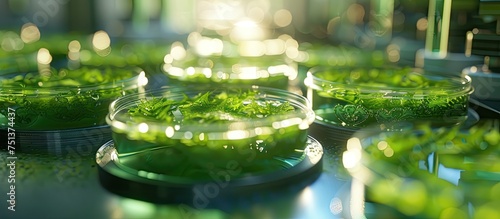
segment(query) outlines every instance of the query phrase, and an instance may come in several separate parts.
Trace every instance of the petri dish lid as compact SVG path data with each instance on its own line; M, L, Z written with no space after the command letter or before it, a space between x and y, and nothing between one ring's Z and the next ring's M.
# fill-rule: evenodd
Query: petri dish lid
M211 180L193 180L188 177L176 176L162 176L144 173L139 170L130 170L119 164L119 160L113 140L106 143L96 152L96 161L98 165L99 179L102 186L110 192L126 197L150 202L161 203L177 203L196 204L196 200L202 196L206 199L217 200L225 199L233 197L240 197L268 191L278 190L287 191L301 189L315 180L322 172L322 168L323 146L315 139L308 136L306 147L300 159L294 157L292 162L290 162L281 169L277 169L271 172L259 173L242 173L237 176L231 175L229 170L225 172L221 171L217 172Z

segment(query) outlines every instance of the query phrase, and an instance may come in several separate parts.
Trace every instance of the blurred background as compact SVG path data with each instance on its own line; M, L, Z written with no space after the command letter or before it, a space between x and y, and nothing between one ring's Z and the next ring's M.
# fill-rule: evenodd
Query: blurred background
M390 61L413 65L415 61L416 51L424 47L428 27L434 32L444 33L444 36L437 36L440 40L429 38L427 42L437 48L446 52L465 53L467 32L477 29L496 29L496 16L494 12L484 10L480 13L480 2L491 4L496 1L462 0L433 0L429 1L407 0L297 0L292 2L283 0L255 0L251 1L223 0L188 0L184 1L162 0L110 0L94 1L72 0L1 0L0 5L0 28L6 36L5 31L12 31L19 34L23 25L30 23L38 28L43 38L53 34L90 34L103 30L112 38L114 43L123 40L153 40L170 42L186 40L189 34L195 32L211 35L228 36L233 40L264 39L286 34L301 42L319 42L325 44L346 44L366 50L378 49L384 51ZM1 47L8 50L8 43L4 36ZM429 10L436 12L428 18Z
M167 41L185 40L190 33L197 32L222 36L229 35L233 38L260 39L267 38L281 34L287 34L301 42L320 42L330 44L348 44L365 49L384 49L391 45L390 49L401 50L399 43L401 39L411 41L402 50L412 50L406 47L422 47L428 25L427 16L429 1L408 0L298 0L293 2L282 0L261 0L247 1L225 0L189 0L183 1L161 0L110 0L94 1L72 0L1 0L0 5L0 28L4 31L12 31L19 34L22 26L28 23L36 25L43 37L53 34L91 34L103 29L112 39L129 39L142 40L147 39ZM478 1L454 0L450 18L450 51L464 51L466 32L472 30L477 24L478 16ZM390 51L392 61L396 61L395 51ZM7 42L2 42L4 50Z
M247 1L227 0L107 0L95 1L73 0L0 0L0 37L2 54L25 54L44 47L55 57L59 55L84 64L110 63L112 59L125 62L129 65L140 65L149 73L161 72L161 66L176 41L185 47L196 47L208 54L216 48L216 43L208 39L218 39L238 45L242 42L265 42L268 50L284 47L281 52L299 64L299 79L304 78L306 67L317 65L349 65L375 61L400 65L422 67L426 61L430 69L459 72L465 67L483 62L482 52L478 58L471 51L471 45L467 46L467 34L479 30L496 31L496 13L489 11L480 11L480 2L490 4L496 1L462 0L432 0L428 1L410 0L296 0L292 2L283 0L251 0ZM246 46L247 52L256 56L266 54L255 50L256 46ZM359 55L361 51L375 52L368 57ZM243 45L239 50L246 50Z
M227 0L187 0L183 1L163 0L107 0L95 1L73 0L1 0L0 5L0 25L2 40L2 49L8 51L22 49L21 42L30 43L40 37L47 40L54 35L106 33L98 36L109 37L112 44L133 40L145 43L163 43L167 45L176 41L187 42L189 34L196 33L206 36L230 39L232 41L272 39L285 34L301 43L300 50L308 50L304 43L328 45L346 45L364 50L375 50L382 51L385 59L389 62L413 66L423 66L424 54L416 51L425 48L429 52L435 52L440 60L454 53L471 55L470 47L467 52L467 33L476 30L496 30L496 12L489 11L487 6L480 12L480 4L495 4L495 1L464 0L432 0L428 1L410 0L297 0L292 2L283 0L251 0L247 1ZM17 35L22 37L22 27L36 26L26 30L25 37L31 34L34 39L15 40ZM297 53L293 58L306 63L305 57L298 57ZM432 62L435 58L430 58L433 65L445 65ZM473 63L483 61L471 58ZM162 50L157 45L155 50Z

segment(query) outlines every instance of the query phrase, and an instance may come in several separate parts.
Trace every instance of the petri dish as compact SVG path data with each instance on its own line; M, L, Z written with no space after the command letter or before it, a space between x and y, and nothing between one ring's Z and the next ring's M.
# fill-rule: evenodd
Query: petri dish
M428 122L415 122L399 123L398 130L394 129L388 130L379 126L362 129L363 133L359 132L348 141L347 148L343 155L343 164L353 178L351 191L354 195L351 200L358 204L364 204L369 210L362 213L369 217L376 217L392 215L393 217L432 218L452 217L457 218L494 218L500 216L500 210L492 206L498 206L498 189L500 185L498 158L498 153L500 145L500 124L498 120L482 120L467 129L462 126L444 127Z
M218 40L220 41L221 53L214 53L200 54L198 47L186 48L176 43L171 46L171 51L165 57L162 69L163 73L167 76L171 85L202 84L212 84L216 86L222 84L259 85L257 86L272 87L282 89L287 89L294 83L290 82L297 78L297 63L284 54L241 54L240 50L244 50L245 44L240 45L232 44ZM259 42L264 51L266 47L264 42Z
M103 146L97 154L97 161L101 167L102 174L112 178L126 181L133 184L165 189L180 188L191 191L193 186L220 181L228 188L223 191L229 191L238 188L248 188L287 183L287 177L294 177L301 172L307 174L321 170L322 146L308 135L308 129L314 118L314 114L308 106L307 98L281 89L253 86L224 87L198 86L196 87L167 87L140 94L127 95L116 100L110 106L110 112L107 117L107 123L111 126L113 142Z
M330 67L318 66L310 69L304 82L307 87L307 97L311 102L316 115L316 122L323 124L355 130L373 124L386 124L403 121L426 119L432 119L441 122L445 125L454 125L465 121L467 117L469 96L473 91L470 77L451 76L427 71L420 69L391 66L377 67L362 66L358 67Z
M132 67L120 68L102 66L98 67L92 66L83 66L77 69L59 69L51 68L33 72L23 72L7 73L0 75L0 130L1 135L8 135L9 130L16 130L17 140L26 148L50 150L60 144L65 145L73 138L77 139L89 134L89 138L100 139L102 134L109 133L106 141L110 139L109 131L103 130L109 128L105 121L109 104L118 97L128 94L142 92L143 86L147 83L147 79L141 69ZM87 129L101 129L95 133Z

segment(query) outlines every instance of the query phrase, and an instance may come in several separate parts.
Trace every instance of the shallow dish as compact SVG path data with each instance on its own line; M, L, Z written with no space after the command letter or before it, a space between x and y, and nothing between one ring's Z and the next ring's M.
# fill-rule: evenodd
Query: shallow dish
M348 143L342 159L344 165L353 178L352 191L354 202L368 206L385 206L385 209L392 209L393 216L402 217L431 218L447 217L458 218L495 218L500 216L500 212L497 207L499 202L498 198L500 182L499 174L500 170L498 155L500 151L500 124L498 120L484 120L465 130L462 126L442 127L429 122L398 123L399 130L393 129L389 131L383 126L379 126L361 129ZM375 211L373 217L381 216L381 212Z
M148 82L141 69L133 68L95 67L85 66L75 70L63 69L48 69L36 72L24 72L4 74L0 75L0 129L14 128L18 131L47 131L73 129L106 125L105 118L108 112L108 106L115 99L126 94L138 92Z
M469 95L473 92L470 78L466 76L462 77L458 76L444 75L432 72L425 72L421 69L389 67L314 67L309 70L307 77L304 82L307 87L307 97L312 103L312 107L316 114L316 121L320 123L357 129L372 124L424 119L440 120L443 124L455 124L465 121L467 116Z
M219 54L214 54L200 55L192 49L184 49L183 47L173 46L172 52L166 55L162 69L172 85L201 84L231 84L256 85L283 89L287 89L291 81L297 78L297 64L285 55L281 54L271 55L247 56L236 54L229 55ZM184 55L180 57L173 52L177 52L182 49ZM231 48L236 51L238 48L233 45Z
M129 168L123 164L114 142L110 141L103 145L96 153L96 160L99 172L99 180L104 188L114 193L127 197L155 203L182 203L201 208L212 207L226 208L233 205L232 200L239 200L262 195L268 198L270 193L284 195L289 195L293 192L298 192L318 178L323 170L322 160L323 148L314 138L308 136L302 159L273 170L272 172L258 171L239 173L238 161L234 160L228 164L227 168L210 170L211 178L199 179L183 176L179 176L164 174L157 174L140 169ZM177 168L166 166L164 168ZM169 156L162 159L170 159Z
M141 94L129 95L119 98L111 104L107 121L112 129L114 143L122 169L138 170L142 173L155 178L164 176L186 178L192 180L209 180L213 171L231 169L235 173L231 177L236 178L255 173L261 174L289 168L304 159L303 152L306 146L308 126L314 121L314 114L308 106L308 101L303 97L284 90L252 86L244 87L169 87Z

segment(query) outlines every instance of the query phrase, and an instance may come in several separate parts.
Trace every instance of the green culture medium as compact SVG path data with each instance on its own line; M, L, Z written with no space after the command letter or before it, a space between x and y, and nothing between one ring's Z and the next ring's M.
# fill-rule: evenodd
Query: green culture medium
M253 88L166 88L141 95L130 95L119 99L112 104L107 119L112 128L114 142L118 155L118 161L124 169L140 170L160 178L164 176L186 178L197 180L210 180L210 174L222 170L232 169L235 178L254 173L266 173L291 167L303 159L307 138L307 128L314 118L314 114L307 106L307 100L301 96L278 89L255 87Z
M16 130L25 131L36 131L59 130L89 127L106 125L105 118L108 112L108 107L111 102L124 94L137 93L147 80L141 69L134 68L95 67L86 66L78 69L49 69L45 71L22 73L12 73L0 75L0 124L3 128L7 127L8 120L7 118L8 108L15 109L15 124Z
M465 218L495 218L500 216L498 208L498 198L500 182L500 168L498 155L500 151L500 122L496 120L484 120L466 129L461 126L443 127L431 122L398 123L400 129L388 131L380 126L361 129L350 142L349 149L344 153L343 163L355 180L364 184L366 188L365 199L369 202L391 207L406 217L427 218L435 218L447 214L451 208L457 215L461 215Z
M313 67L308 73L305 83L308 89L307 96L312 103L316 116L317 122L351 128L359 128L372 124L424 119L440 120L444 124L455 124L465 121L467 114L469 96L472 92L471 81L469 77L452 76L429 72L424 72L419 69L407 68L371 67Z
M178 60L174 59L170 59L165 62L162 69L164 73L169 79L171 83L180 85L199 84L211 84L215 86L219 84L228 84L255 85L283 89L287 89L291 81L297 77L297 64L290 59L283 55L274 55L254 57L217 55L203 56L194 54L194 52L187 50L187 56Z

